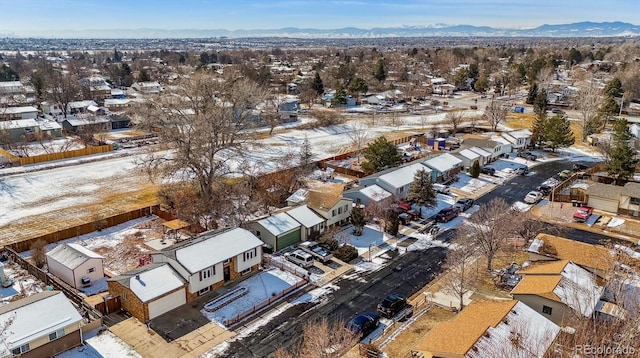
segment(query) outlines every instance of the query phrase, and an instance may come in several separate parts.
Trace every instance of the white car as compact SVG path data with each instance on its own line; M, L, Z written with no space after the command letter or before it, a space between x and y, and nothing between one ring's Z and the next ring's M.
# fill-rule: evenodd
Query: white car
M541 192L535 191L531 191L525 196L524 201L525 203L530 204L535 204L539 202L543 198L543 194Z

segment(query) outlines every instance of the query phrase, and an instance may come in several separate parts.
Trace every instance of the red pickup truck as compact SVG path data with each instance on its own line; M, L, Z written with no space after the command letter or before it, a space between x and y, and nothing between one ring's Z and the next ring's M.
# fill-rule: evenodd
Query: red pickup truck
M593 212L593 207L583 206L577 209L573 216L573 219L578 222L586 222L587 220Z

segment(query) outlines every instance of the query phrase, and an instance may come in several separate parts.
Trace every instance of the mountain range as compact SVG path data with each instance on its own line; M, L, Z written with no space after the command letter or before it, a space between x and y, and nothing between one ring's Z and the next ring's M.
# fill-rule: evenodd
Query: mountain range
M367 29L352 27L325 29L286 27L277 29L232 30L218 29L179 29L175 30L159 29L92 29L80 31L52 31L45 37L84 38L196 38L219 37L239 38L256 37L324 38L373 38L396 37L433 37L437 36L462 37L599 37L640 36L640 26L623 22L578 22L569 24L543 25L533 28L501 28L486 26L435 24L437 25L421 26L382 27ZM18 37L9 35L3 35L9 37Z

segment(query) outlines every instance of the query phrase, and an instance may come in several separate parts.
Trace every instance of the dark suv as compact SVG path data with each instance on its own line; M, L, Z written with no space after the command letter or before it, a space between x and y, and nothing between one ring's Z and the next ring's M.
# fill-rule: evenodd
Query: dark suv
M377 305L377 312L383 317L387 318L391 318L397 314L407 306L406 297L398 294L391 294L385 298L382 302Z
M435 220L438 222L445 223L450 221L456 217L458 216L459 212L458 208L452 206L452 207L447 208L443 209L436 215Z
M355 335L357 335L362 338L365 337L375 330L379 325L380 317L376 314L372 312L363 312L365 313L356 316L349 321L345 323L344 327Z
M519 158L520 157L521 157L531 161L536 161L537 157L538 156L530 152L520 152L517 154Z
M494 168L490 167L482 167L481 169L481 173L488 175L492 175L491 176L495 175L496 170Z

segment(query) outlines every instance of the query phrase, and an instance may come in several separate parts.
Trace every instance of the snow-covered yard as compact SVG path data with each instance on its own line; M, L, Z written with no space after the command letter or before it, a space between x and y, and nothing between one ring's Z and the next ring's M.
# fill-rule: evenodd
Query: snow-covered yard
M486 186L493 183L492 181L482 177L473 178L466 173L460 173L456 176L458 177L458 181L452 183L450 187L472 194L482 189Z
M368 252L369 248L379 246L385 242L391 237L386 233L385 233L378 227L374 225L366 225L362 231L362 235L356 237L353 233L353 227L349 226L345 228L343 232L348 234L348 239L347 237L346 243L353 246L358 250L358 254L361 255Z
M269 269L269 270L261 272L239 283L236 288L243 287L247 289L246 295L240 297L230 302L224 306L213 312L209 312L203 309L201 312L206 317L224 327L226 321L253 309L257 305L266 301L304 280L303 279L289 272L278 269Z
M101 331L95 330L95 331L84 333L85 345L77 347L55 356L57 358L142 358L142 356L111 332L107 330Z

